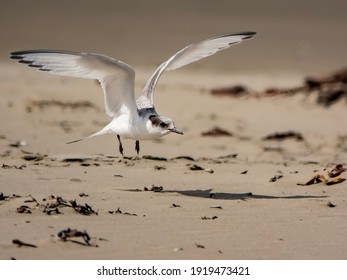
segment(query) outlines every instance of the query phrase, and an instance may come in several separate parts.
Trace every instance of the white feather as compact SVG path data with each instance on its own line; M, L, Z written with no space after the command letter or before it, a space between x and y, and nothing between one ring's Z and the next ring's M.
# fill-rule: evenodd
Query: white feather
M20 62L25 63L32 67L36 67L40 70L51 74L99 80L104 92L105 110L108 115L112 117L116 117L124 113L135 113L137 109L134 94L134 83L135 73L132 67L121 61L110 58L99 54L58 51L38 51L22 51L12 53L11 58L20 59Z
M223 50L230 47L231 45L239 43L246 39L252 38L256 33L254 32L244 32L238 33L229 34L213 38L208 39L196 44L192 44L184 48L172 56L158 67L149 80L144 88L140 97L137 101L137 104L139 108L152 107L153 105L153 96L155 88L161 75L166 71L174 70L191 63L212 55L219 51Z

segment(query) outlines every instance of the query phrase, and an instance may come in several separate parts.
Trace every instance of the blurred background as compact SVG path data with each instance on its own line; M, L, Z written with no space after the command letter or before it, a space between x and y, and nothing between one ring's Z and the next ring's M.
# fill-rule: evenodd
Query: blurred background
M9 62L8 57L10 51L41 48L48 49L61 49L102 53L122 60L136 67L147 66L156 67L174 53L189 44L211 37L231 32L248 31L256 31L259 35L251 42L233 47L226 56L225 52L208 59L188 67L203 67L214 70L248 73L258 73L293 72L305 75L325 74L343 67L347 65L347 0L294 0L288 1L268 0L262 1L240 0L189 0L163 1L149 0L145 1L91 0L0 0L0 59L2 63Z

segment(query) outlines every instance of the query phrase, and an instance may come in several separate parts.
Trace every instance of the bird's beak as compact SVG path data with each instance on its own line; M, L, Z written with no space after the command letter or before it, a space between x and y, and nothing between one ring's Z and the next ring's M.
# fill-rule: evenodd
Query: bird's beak
M183 135L183 132L179 130L178 131L175 127L168 130L171 132L172 132Z

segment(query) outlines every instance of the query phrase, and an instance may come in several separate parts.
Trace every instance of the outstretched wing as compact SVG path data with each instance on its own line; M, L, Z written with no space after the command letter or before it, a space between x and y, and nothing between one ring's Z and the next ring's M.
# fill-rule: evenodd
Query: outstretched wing
M137 109L134 94L134 85L135 73L132 67L122 61L116 60L100 54L72 52L68 51L42 50L30 50L28 51L19 51L11 53L11 58L19 60L19 62L26 64L31 67L35 67L42 71L52 74L92 79L98 79L104 91L105 111L110 117L115 117L123 113L132 112L136 112Z
M223 50L246 39L252 38L257 33L253 32L242 32L238 33L234 33L208 39L198 43L190 45L184 48L171 57L166 61L159 66L153 74L142 91L141 95L137 101L137 104L139 108L153 107L153 96L155 88L160 77L165 71L174 70L183 66L199 60L212 55L219 51Z

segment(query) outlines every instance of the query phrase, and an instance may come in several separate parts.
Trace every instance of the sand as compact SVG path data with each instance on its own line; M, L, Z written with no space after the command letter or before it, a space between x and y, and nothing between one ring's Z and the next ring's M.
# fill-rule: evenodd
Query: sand
M232 50L216 55L217 63L211 58L206 62L164 75L158 85L155 101L159 113L173 118L178 128L184 131L184 135L169 135L157 141L141 141L140 157L136 157L133 140L123 140L125 158L119 156L116 135L106 135L67 146L66 142L83 137L102 128L110 119L104 114L102 92L96 82L48 75L36 72L5 58L7 52L14 49L39 48L36 33L32 42L10 36L2 48L2 62L0 66L0 88L1 94L0 167L0 259L33 259L347 259L346 231L347 189L346 181L331 185L322 182L310 185L299 185L319 174L330 180L328 173L338 164L347 165L347 132L346 103L345 98L327 107L317 104L317 90L309 94L302 90L293 95L260 96L264 89L271 87L287 88L300 86L308 75L327 75L345 65L338 57L344 51L334 53L330 64L314 63L304 55L302 68L288 56L269 64L269 69L263 68L266 60L255 60L253 44L258 44L261 59L272 53L266 47L274 49L274 36L271 43L255 39L235 48L235 68L223 67ZM131 59L133 50L140 62L135 66L137 72L136 91L139 92L161 58L202 37L202 31L189 41L189 29L181 34L171 30L170 40L179 42L161 57L168 42L158 49L158 56L154 62L155 51L145 53L118 42L122 52ZM245 85L252 93L241 97L218 97L211 94L211 89L239 85ZM303 139L263 140L268 135L291 131ZM84 33L82 42L57 43L57 48L68 48L70 43L76 49L89 41ZM229 132L230 136L202 136L216 127ZM151 35L148 42L140 31L141 39L149 50L158 37ZM105 40L105 45L92 51L101 52L111 48L109 41ZM81 236L64 238L69 228ZM191 11L181 16L188 22L189 17L199 17ZM156 30L156 35L166 36L164 30ZM257 31L252 26L251 21L247 21L247 28ZM321 22L318 16L306 20ZM339 18L333 24L346 24ZM54 45L54 37L52 41L41 46ZM40 13L32 8L30 15ZM318 31L314 35L313 41L318 40ZM42 35L50 32L44 27ZM342 173L338 178L346 177L347 173ZM94 40L88 48L97 44ZM207 33L212 34L211 25ZM324 47L318 50L324 53Z

